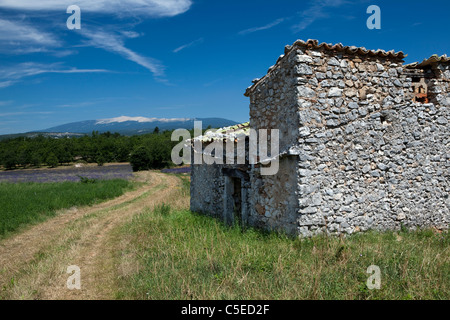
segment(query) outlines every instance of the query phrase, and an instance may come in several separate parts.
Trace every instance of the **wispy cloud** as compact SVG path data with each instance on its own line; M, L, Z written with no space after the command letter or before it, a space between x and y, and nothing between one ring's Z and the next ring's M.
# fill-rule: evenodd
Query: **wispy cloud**
M123 0L119 1L103 0L76 0L42 0L38 1L34 0L0 0L0 8L16 9L22 11L64 11L69 6L75 4L79 6L83 11L107 14L113 14L121 16L167 17L175 16L184 13L192 6L192 0Z
M241 35L245 35L256 32L264 30L270 29L280 24L286 20L286 18L280 18L264 26L260 27L255 27L240 31L238 34Z
M50 33L43 32L34 26L27 24L23 22L20 23L3 19L0 18L0 41L23 42L42 45L51 46L59 46L60 42Z
M204 42L204 38L200 38L198 39L193 41L187 44L181 46L173 50L173 53L178 53L178 52L187 48L192 47L196 45L200 44Z
M79 34L84 45L99 48L114 53L143 67L152 72L157 81L168 83L164 76L164 65L156 59L142 55L125 46L125 40L140 37L141 34L132 30L124 30L124 24L129 26L138 24L146 18L172 17L183 13L189 10L192 4L192 0L123 0L119 1L101 0L78 0L74 2L82 8L83 12L112 16L121 20L120 27L115 26L112 30L105 26L101 28L89 24L89 20L84 24ZM64 57L76 53L63 42L57 35L57 30L47 26L41 19L46 19L43 13L48 12L60 11L64 14L68 6L74 4L73 0L23 0L19 1L13 0L0 0L0 9L9 9L10 16L6 19L0 17L0 53L11 54L24 54L44 52L59 57ZM5 70L0 75L0 89L14 84L18 80L5 78ZM47 70L39 73L58 72L62 73L62 70ZM70 72L77 72L76 68ZM132 23L126 23L127 19ZM33 24L29 22L33 19ZM77 46L72 44L72 48ZM86 72L94 72L90 70Z
M123 36L117 34L117 33L102 31L104 30L93 31L95 32L89 31L82 34L88 38L87 43L88 45L103 49L107 51L115 53L120 55L125 58L138 64L152 72L156 78L163 79L164 77L164 66L157 60L149 57L145 57L125 47L124 42Z
M81 101L70 103L55 104L56 109L57 108L82 108L91 106L96 105L103 105L109 103L116 102L120 100L124 101L128 101L130 97L102 97L100 98L91 98L87 101Z
M316 0L312 1L312 5L302 12L301 12L300 16L301 22L297 24L292 27L295 33L304 30L316 21L320 19L327 18L329 14L326 9L332 8L336 8L348 3L348 0Z
M10 86L14 84L16 82L14 81L9 80L7 81L0 81L0 89L3 88L9 87Z
M81 108L94 105L95 103L96 102L89 101L87 102L83 102L77 103L65 104L59 105L56 107L61 108Z
M221 81L223 80L220 78L218 79L216 79L212 81L208 82L204 84L205 87L209 87L215 84L220 82Z
M41 112L16 112L0 113L0 117L9 117L14 116L31 115L38 115L49 114L53 114L53 112L48 111L45 111Z
M24 21L13 21L1 18L0 19L0 52L9 54L13 53L20 54L38 52L48 52L50 47L51 48L61 47L61 42L52 33L43 31L43 30L31 24L29 24Z
M123 30L119 32L121 33L121 34L127 38L128 38L132 39L137 38L141 36L141 34L134 31Z
M10 101L0 101L0 106L3 106L11 104L13 101L9 100Z
M0 69L0 88L4 88L12 85L18 82L24 78L42 74L47 73L58 73L62 74L81 73L94 73L109 72L108 70L100 69L88 69L68 68L59 63L47 64L43 64L31 62L28 62Z

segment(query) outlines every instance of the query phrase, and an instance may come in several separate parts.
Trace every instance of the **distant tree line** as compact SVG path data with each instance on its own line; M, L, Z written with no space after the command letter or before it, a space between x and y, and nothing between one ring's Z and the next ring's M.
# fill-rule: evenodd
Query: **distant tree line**
M37 167L45 165L51 167L77 162L96 163L101 166L106 163L119 162L130 162L134 171L163 168L173 166L171 159L171 149L180 142L171 141L172 130L161 132L157 127L154 132L150 134L130 136L124 136L117 133L102 133L94 132L90 135L73 138L56 138L40 136L32 138L24 137L10 139L0 141L0 165L9 170L18 168Z

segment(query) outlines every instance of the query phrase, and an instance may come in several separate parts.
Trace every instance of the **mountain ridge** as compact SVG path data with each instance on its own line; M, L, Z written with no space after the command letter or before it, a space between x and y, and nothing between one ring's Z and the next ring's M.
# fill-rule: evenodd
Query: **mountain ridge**
M56 138L66 137L77 137L92 133L93 131L97 131L103 133L108 131L112 133L119 133L123 135L138 135L152 133L157 126L161 130L187 129L189 130L194 128L194 121L202 121L203 130L210 126L213 128L219 128L236 125L238 122L222 118L157 118L135 117L120 116L115 118L92 120L87 120L69 123L53 127L47 129L31 131L23 133L9 134L0 135L0 140L21 137L36 137L39 135Z
M92 120L87 120L69 123L41 130L33 131L33 133L65 133L88 134L97 131L101 133L109 131L113 133L116 132L127 135L142 134L153 132L156 127L163 131L165 130L182 129L192 129L194 126L194 121L202 121L203 128L209 127L218 128L239 124L235 121L222 118L154 118L121 116L116 118Z

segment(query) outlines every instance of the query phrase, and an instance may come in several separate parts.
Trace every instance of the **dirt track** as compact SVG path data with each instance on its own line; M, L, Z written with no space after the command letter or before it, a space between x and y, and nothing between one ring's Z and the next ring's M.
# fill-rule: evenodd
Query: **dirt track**
M0 242L0 297L7 299L114 299L116 276L124 266L115 265L114 256L123 244L114 231L121 227L135 215L147 209L164 202L175 195L181 182L177 177L155 172L140 172L138 178L144 185L115 199L94 206L67 210L56 217ZM81 269L81 290L68 290L67 285L67 280L71 274L67 273L67 266L76 265Z

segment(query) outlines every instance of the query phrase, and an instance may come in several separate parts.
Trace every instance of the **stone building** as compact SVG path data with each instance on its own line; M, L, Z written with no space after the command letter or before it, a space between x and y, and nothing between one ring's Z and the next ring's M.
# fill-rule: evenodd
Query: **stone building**
M370 230L394 230L404 226L410 229L425 227L448 229L450 217L450 144L449 123L450 101L450 58L434 56L419 63L404 65L404 54L400 52L377 50L319 43L315 40L299 41L286 47L285 52L263 78L254 80L244 94L250 98L250 123L241 125L237 133L228 136L227 131L235 128L226 128L216 134L201 136L202 146L196 153L204 153L210 143L217 141L231 141L236 147L245 145L245 157L248 162L249 129L279 129L279 169L276 175L261 175L262 163L237 165L229 164L193 164L191 176L191 210L222 218L230 224L239 219L243 224L305 237L323 233L334 234L348 234ZM216 158L225 157L225 151Z

